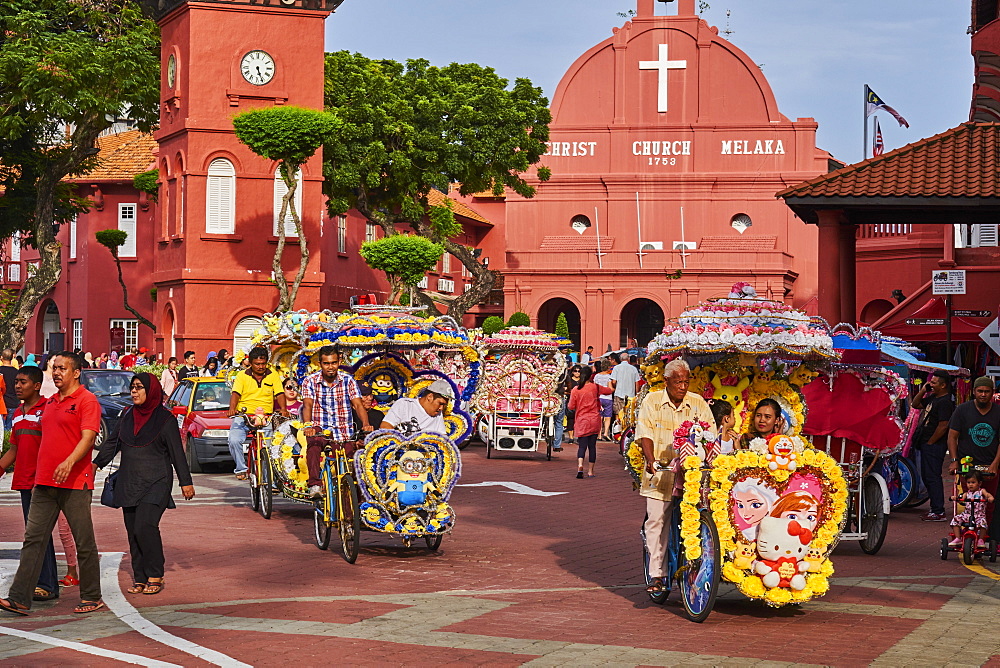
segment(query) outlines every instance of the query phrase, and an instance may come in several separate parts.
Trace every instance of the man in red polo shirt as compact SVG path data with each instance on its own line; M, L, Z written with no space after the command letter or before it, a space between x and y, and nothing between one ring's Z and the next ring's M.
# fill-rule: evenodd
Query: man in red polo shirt
M91 515L91 505L94 486L94 470L91 459L94 442L100 427L101 409L96 397L79 383L83 361L80 355L70 352L61 352L55 356L52 366L53 381L59 391L46 401L42 416L42 435L35 475L35 480L19 565L7 598L0 600L0 609L19 615L27 615L31 605L33 589L41 571L44 553L61 510L66 517L77 543L80 578L81 604L74 609L74 613L85 614L102 609L99 559Z
M36 366L26 366L16 371L13 383L16 396L22 403L14 409L9 449L0 459L0 477L13 465L15 466L10 489L20 491L24 519L27 523L34 482L36 464L41 438L40 418L46 402L40 394L43 377L42 371ZM51 538L45 552L44 561L34 594L35 600L47 600L59 597L58 573L53 543Z

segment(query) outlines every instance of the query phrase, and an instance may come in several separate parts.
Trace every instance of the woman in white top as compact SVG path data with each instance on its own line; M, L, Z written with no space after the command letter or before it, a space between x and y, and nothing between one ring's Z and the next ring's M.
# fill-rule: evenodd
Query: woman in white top
M609 395L600 395L600 399L602 423L599 440L606 441L612 441L611 429L613 398ZM595 370L593 382L600 387L611 387L611 377L610 370L604 368L608 362L604 360L597 360L592 363Z

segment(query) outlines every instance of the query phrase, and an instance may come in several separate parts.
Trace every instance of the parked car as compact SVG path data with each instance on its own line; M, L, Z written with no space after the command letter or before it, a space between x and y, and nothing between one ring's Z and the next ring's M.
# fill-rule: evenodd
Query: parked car
M86 368L81 370L81 382L85 388L95 394L101 406L102 416L100 431L97 437L96 446L100 445L106 437L116 429L123 409L132 405L130 390L130 383L133 376L131 371Z
M195 377L181 380L170 396L166 405L177 417L181 435L190 469L194 472L201 472L204 465L220 465L233 463L228 447L228 435L230 420L226 415L228 410L231 391L225 380L209 377Z

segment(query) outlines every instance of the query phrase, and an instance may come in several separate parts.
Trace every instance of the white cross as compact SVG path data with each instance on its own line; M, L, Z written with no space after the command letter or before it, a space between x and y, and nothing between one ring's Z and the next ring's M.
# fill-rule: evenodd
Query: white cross
M687 66L686 60L670 61L668 55L668 44L659 44L659 57L657 61L639 61L639 68L642 70L658 70L658 112L668 112L668 72L672 69L685 69Z

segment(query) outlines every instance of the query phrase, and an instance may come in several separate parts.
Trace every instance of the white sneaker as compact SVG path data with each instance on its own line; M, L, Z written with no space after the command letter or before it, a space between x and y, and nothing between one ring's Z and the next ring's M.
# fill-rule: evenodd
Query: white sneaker
M322 488L318 485L314 485L309 487L308 491L311 498L317 499L318 498L322 498L323 494L322 493Z

